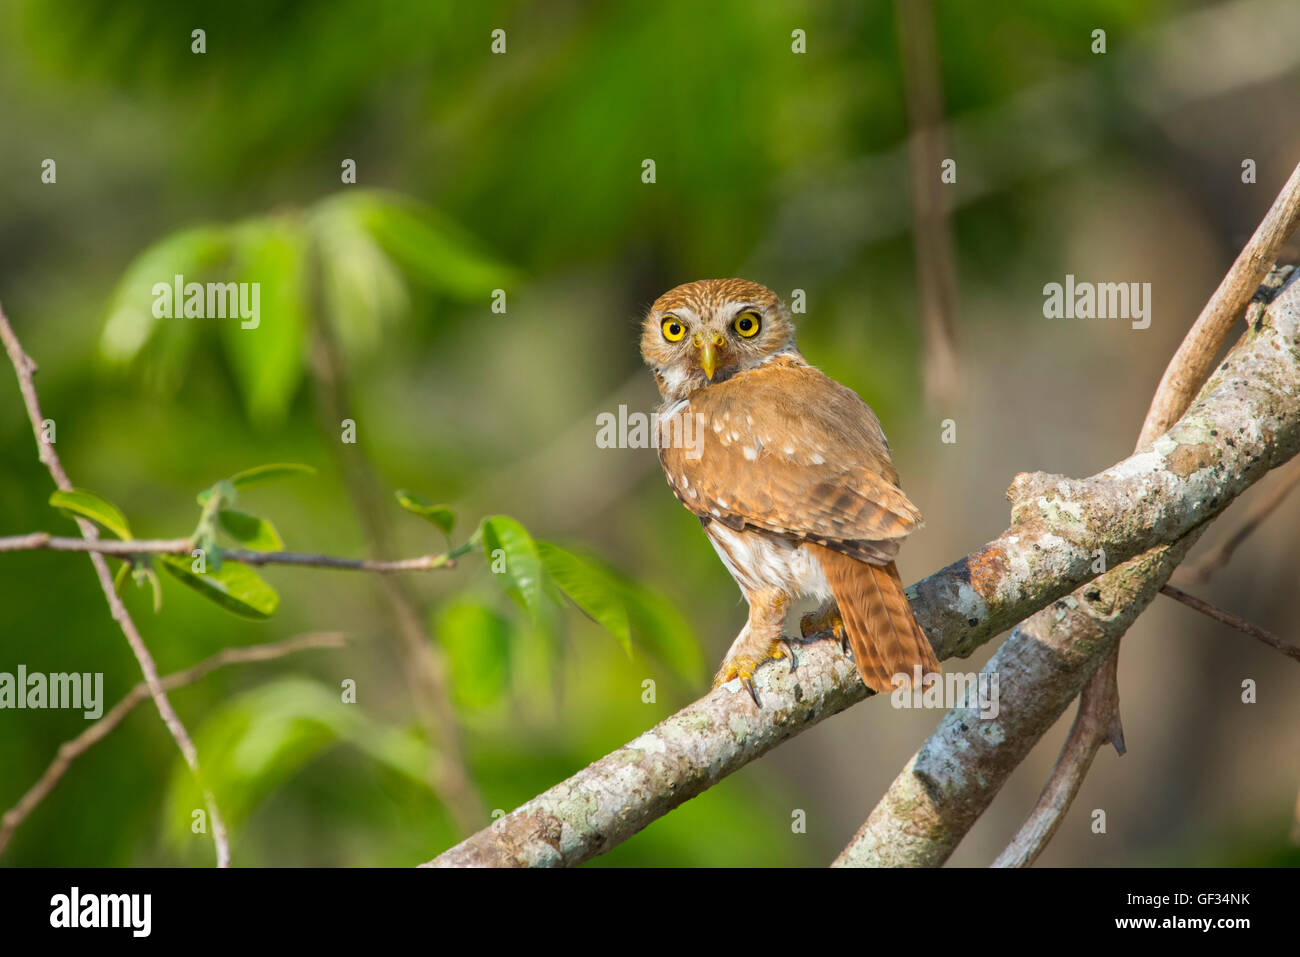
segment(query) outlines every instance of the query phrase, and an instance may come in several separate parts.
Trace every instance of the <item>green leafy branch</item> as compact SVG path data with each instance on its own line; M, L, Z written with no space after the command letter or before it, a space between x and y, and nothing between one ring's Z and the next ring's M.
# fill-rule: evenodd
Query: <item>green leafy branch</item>
M316 473L309 465L277 463L255 467L220 480L196 495L201 511L193 533L180 539L136 539L122 510L102 496L84 489L55 490L48 502L67 516L91 521L117 539L62 537L43 532L0 538L0 551L41 550L92 552L123 560L113 582L120 595L128 578L152 590L155 612L161 608L162 592L156 567L231 613L254 619L267 619L278 609L279 595L251 566L294 565L387 573L452 569L460 556L478 550L505 594L537 623L551 628L551 608L571 605L612 635L630 656L634 623L652 649L662 650L672 635L686 632L681 622L673 621L665 603L595 559L585 557L547 541L535 540L519 522L503 514L484 518L466 543L453 545L454 512L448 505L432 504L404 489L395 494L400 507L437 527L447 543L444 552L397 560L354 559L322 554L283 551L283 540L272 521L236 508L241 492L252 485Z

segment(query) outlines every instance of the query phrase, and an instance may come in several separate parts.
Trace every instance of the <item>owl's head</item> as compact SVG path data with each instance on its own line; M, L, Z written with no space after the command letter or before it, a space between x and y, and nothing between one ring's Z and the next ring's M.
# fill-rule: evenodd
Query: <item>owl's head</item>
M683 399L709 384L724 381L737 373L757 366L773 354L795 350L793 321L785 305L775 293L760 284L741 279L700 280L673 288L656 299L644 321L641 340L642 359L652 368L662 396L669 400Z

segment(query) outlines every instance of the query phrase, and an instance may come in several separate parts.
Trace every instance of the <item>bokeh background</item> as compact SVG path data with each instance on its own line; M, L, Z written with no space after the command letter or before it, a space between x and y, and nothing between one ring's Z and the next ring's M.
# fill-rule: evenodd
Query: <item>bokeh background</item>
M906 489L928 518L899 559L909 583L966 553L1006 527L1005 486L1021 470L1090 475L1128 453L1165 362L1300 156L1300 7L1289 0L934 3L946 156L957 159L957 183L944 186L955 266L955 335L962 387L927 400L907 148L909 124L895 6L884 2L551 3L139 2L11 0L0 11L0 300L39 370L38 387L72 481L117 503L140 537L186 536L197 521L196 491L263 461L311 463L318 475L250 490L240 503L274 521L289 549L361 556L377 545L393 557L441 550L441 533L397 505L399 487L455 508L459 545L485 515L510 514L533 534L605 563L644 599L628 655L612 635L571 609L532 617L512 603L474 552L452 570L403 580L426 640L447 663L457 732L482 811L511 809L694 699L745 617L736 588L646 450L597 448L595 416L623 405L648 412L657 398L637 350L637 318L657 293L686 280L737 275L808 296L799 341L809 360L859 391L884 421ZM164 575L161 612L136 588L126 598L164 674L218 651L325 629L345 632L349 646L220 670L171 698L196 738L242 865L412 865L455 843L462 827L408 758L428 743L384 588L365 574L270 567L281 608L269 621L237 619ZM1121 682L1129 755L1100 754L1044 865L1298 864L1290 838L1300 767L1295 730L1300 674L1269 649L1161 598L1123 643ZM653 825L595 865L823 865L842 847L937 719L869 704L816 726ZM149 704L74 765L0 856L3 865L207 864L211 841L189 831L188 775ZM103 671L108 704L140 678L83 555L0 554L0 671ZM1298 499L1290 499L1199 594L1294 641ZM54 509L12 376L0 380L0 534L76 529ZM240 333L229 320L149 320L149 286L182 270L192 281L250 278L263 283L261 328ZM0 806L11 806L85 721L76 711L0 711ZM1068 729L1069 712L1022 766L952 859L963 866L991 862L1032 804ZM1153 284L1153 324L1043 318L1041 287L1065 277ZM1217 523L1194 555L1219 544L1274 475ZM341 445L338 411L357 421L358 444ZM1091 833L1091 809L1107 809L1108 834ZM351 678L359 704L338 705L337 688ZM1241 704L1242 679L1258 681L1259 703ZM356 161L357 185L340 182L343 160ZM941 442L942 420L956 421L957 443ZM506 53L491 53L492 30L505 30ZM57 161L56 183L41 182L44 159Z

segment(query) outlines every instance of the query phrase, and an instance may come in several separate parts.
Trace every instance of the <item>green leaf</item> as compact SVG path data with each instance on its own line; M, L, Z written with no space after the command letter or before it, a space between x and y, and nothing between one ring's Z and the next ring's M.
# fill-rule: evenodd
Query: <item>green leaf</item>
M349 191L319 203L311 218L311 227L320 261L322 296L327 315L348 355L369 353L382 341L384 330L408 314L410 305L406 284L401 272L364 225L358 212L367 202Z
M207 506L214 493L220 494L222 502L228 505L235 503L238 494L235 487L229 479L222 479L209 488L197 493L196 500L200 506Z
M627 653L631 655L631 639L629 619L623 596L623 588L614 576L594 562L584 559L549 542L539 540L536 545L544 570L551 580L585 613L616 637Z
M123 541L131 540L132 536L126 519L118 508L95 494L83 489L76 489L69 491L57 490L50 495L49 504L69 514L93 521L111 532Z
M161 585L152 561L136 566L132 573L133 579L137 587L143 588L146 584L150 586L152 594L154 614L157 614L161 609L162 600Z
M541 608L544 595L542 565L536 544L520 523L507 516L500 515L482 519L479 530L485 557L494 577L518 605L536 615Z
M275 527L268 521L241 511L230 509L221 509L218 514L218 520L223 530L237 541L251 549L267 551L278 551L283 549L283 543Z
M668 666L686 682L695 684L704 672L704 663L698 638L690 624L669 600L655 591L631 582L623 582L621 590L636 642Z
M390 256L409 273L430 287L468 301L487 302L492 290L513 285L514 273L489 256L472 236L432 209L407 198L394 194L372 192L355 197L357 218Z
M285 216L249 221L234 229L237 280L257 285L257 316L246 320L238 316L207 321L216 322L249 418L259 425L273 427L282 423L305 371L307 316L307 234L299 218Z
M158 351L170 368L162 370L166 379L177 379L195 340L194 334L202 320L183 318L182 304L172 303L172 319L154 315L155 287L161 284L171 286L176 275L183 275L185 283L197 281L229 256L230 236L226 227L202 226L173 233L143 251L127 268L112 294L108 315L99 343L100 355L111 363L121 365L133 361L156 336L173 339Z
M457 597L436 611L432 627L435 636L446 652L450 669L453 701L462 709L485 709L499 700L508 683L510 660L510 624L508 620L481 602L469 597Z
M235 614L252 619L267 619L277 610L279 597L273 588L248 567L233 561L224 562L219 569L211 569L211 559L208 572L200 573L193 571L191 558L173 555L160 555L160 561L166 570L186 585Z
M132 571L131 564L127 561L123 561L115 575L113 584L115 593L121 598L125 582Z
M358 704L342 703L339 690L302 678L283 678L263 685L223 702L196 730L195 742L203 758L203 783L212 789L229 827L238 829L258 805L325 750L341 743L352 745L380 765L425 788L431 755L428 742L416 731L388 725L369 717ZM169 838L180 848L194 844L190 826L192 809L203 806L202 796L183 761L174 765L166 800Z
M274 463L254 467L240 472L228 479L237 489L242 489L252 485L301 475L314 476L317 470L313 466L295 463Z
M399 490L395 493L398 501L402 508L427 520L441 529L444 534L449 536L454 526L455 517L451 508L445 505L433 505L415 494L405 490Z

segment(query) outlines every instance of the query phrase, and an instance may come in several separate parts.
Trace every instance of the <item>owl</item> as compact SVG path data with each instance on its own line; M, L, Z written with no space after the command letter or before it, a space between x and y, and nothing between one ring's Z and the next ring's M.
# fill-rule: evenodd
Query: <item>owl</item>
M780 298L762 285L743 279L695 281L672 289L653 303L644 321L640 349L664 400L659 412L659 459L676 498L700 519L704 531L748 603L748 618L714 678L714 688L737 678L759 704L751 677L762 662L794 655L782 632L790 602L809 596L823 604L800 622L803 636L831 633L852 653L863 682L878 693L911 686L917 675L938 674L941 668L931 645L914 618L894 562L902 540L922 523L920 512L901 491L887 441L876 415L858 395L810 365L796 348L792 318Z

